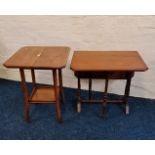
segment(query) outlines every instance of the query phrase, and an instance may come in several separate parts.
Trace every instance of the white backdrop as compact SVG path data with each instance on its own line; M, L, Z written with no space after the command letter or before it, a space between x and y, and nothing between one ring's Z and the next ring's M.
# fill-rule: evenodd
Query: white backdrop
M70 62L72 57L73 51L77 49L86 50L137 50L145 61L149 68L148 72L140 73L136 73L134 78L132 82L131 93L132 96L137 96L149 98L155 98L155 29L155 16L0 16L0 77L3 78L15 80L20 80L18 70L8 69L4 68L2 64L8 58L22 46L31 45L40 45L67 46L71 47L71 51L70 56L67 67L63 70L64 80L64 85L68 87L77 87L77 82L75 77L70 69ZM111 81L109 91L118 94L122 94L124 91L125 81ZM41 83L51 83L51 72L47 71L37 71L37 81ZM103 90L104 85L104 81L95 80L93 84L93 90ZM82 86L84 89L88 87L86 81L83 81ZM27 72L27 80L30 81L30 74L31 73Z

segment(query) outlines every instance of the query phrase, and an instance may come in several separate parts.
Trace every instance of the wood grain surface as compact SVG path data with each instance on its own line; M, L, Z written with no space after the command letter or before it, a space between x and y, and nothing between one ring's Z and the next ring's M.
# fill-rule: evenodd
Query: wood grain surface
M71 65L71 69L74 71L144 71L148 69L147 65L146 65L141 57L137 51L75 51L75 52L72 59Z
M31 68L46 69L51 68L49 69L61 68L65 67L69 53L70 49L69 47L55 47L37 46L26 46L28 47L23 47L16 52L13 56L4 63L4 66L10 68Z

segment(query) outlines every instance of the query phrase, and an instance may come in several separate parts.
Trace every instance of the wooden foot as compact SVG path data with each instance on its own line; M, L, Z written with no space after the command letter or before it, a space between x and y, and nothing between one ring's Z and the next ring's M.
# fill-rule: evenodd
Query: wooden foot
M128 115L129 113L129 107L128 103L125 107L125 114Z
M125 108L125 114L128 115L129 113L129 107L128 100L130 92L131 80L133 76L134 73L130 72L132 73L128 73L128 75L126 85L124 98Z
M80 113L81 111L81 103L79 101L77 104L77 112Z
M81 104L80 99L81 85L80 78L78 76L78 84L77 97L77 112L80 113L81 111Z
M102 104L102 113L104 117L106 114L106 102Z

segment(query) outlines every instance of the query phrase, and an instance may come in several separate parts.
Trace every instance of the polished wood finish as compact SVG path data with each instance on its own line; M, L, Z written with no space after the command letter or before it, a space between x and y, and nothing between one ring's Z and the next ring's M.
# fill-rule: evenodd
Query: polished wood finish
M43 87L36 87L29 101L33 103L41 103L39 102L48 103L54 102L56 101L55 97L54 88L52 87L45 87L41 86Z
M28 94L26 82L25 78L25 74L23 69L19 69L21 78L23 92L25 100L25 113L26 121L28 124L30 120L29 113L29 105Z
M60 106L58 95L58 85L57 81L58 83L57 76L57 70L54 69L53 72L53 80L54 86L55 96L56 104L57 118L59 123L63 122L62 121L61 111Z
M71 68L74 72L74 73L78 80L77 101L77 111L81 113L81 103L87 103L85 102L92 103L101 103L102 105L102 110L105 117L106 114L106 107L107 103L123 103L125 106L125 113L129 115L129 110L128 99L130 92L130 90L131 80L134 75L134 72L139 71L144 71L148 69L142 58L140 56L137 51L75 51L74 55L73 56L71 64ZM126 85L124 97L120 100L109 100L107 99L108 89L108 84L110 79L114 79L127 80ZM91 98L92 80L93 79L105 79L105 89L103 95L103 99L101 100L94 100ZM89 98L88 100L84 100L80 98L81 90L81 86L80 79L88 79L89 81Z
M23 47L16 52L13 56L4 63L4 66L10 68L25 68L42 69L53 69L64 68L67 62L67 60L69 53L70 48L68 47L56 47L38 46L25 46L27 47Z
M71 64L71 69L74 71L143 71L147 70L147 66L146 65L140 56L137 51L75 51Z
M62 79L62 68L64 68L66 64L70 49L67 47L57 47L37 46L28 46L20 49L9 59L3 65L9 68L19 68L21 77L23 91L25 102L25 109L26 121L29 122L30 120L29 113L30 103L36 103L34 104L45 103L56 103L57 118L59 123L61 123L62 119L60 106L59 99L59 91L60 91L62 98L63 102L64 100L63 82ZM49 86L41 86L41 87L36 84L35 71L37 69L41 69L52 70L53 72L53 81L54 85L53 87ZM24 69L29 69L31 70L32 82L33 88L30 97L28 94L25 76L24 71ZM56 72L59 71L59 74ZM58 84L58 80L59 82L59 87Z

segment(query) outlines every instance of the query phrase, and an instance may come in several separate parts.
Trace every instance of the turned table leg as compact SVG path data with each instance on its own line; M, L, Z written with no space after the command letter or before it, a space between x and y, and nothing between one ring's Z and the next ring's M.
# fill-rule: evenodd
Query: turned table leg
M102 104L102 109L103 115L106 115L106 111L107 99L108 89L109 79L107 77L105 80L105 87L103 99L104 101Z
M23 93L25 101L25 113L26 121L28 124L30 120L29 113L29 105L30 107L28 99L28 94L26 82L25 77L24 69L20 68L19 70L20 70L21 81L22 85Z
M78 84L77 97L77 112L79 112L80 114L81 110L81 105L80 98L81 88L81 84L79 76L78 78Z
M54 89L55 95L56 105L57 119L60 124L62 121L61 111L60 106L59 98L58 91L58 86L57 73L56 69L54 69L53 72L53 77Z
M89 78L89 100L91 100L91 96L92 86L92 80L93 79Z
M126 86L125 91L124 99L125 107L125 113L128 114L129 114L129 108L128 99L130 92L131 81L133 74L134 73L130 73L127 78Z

